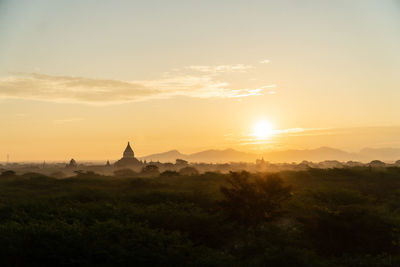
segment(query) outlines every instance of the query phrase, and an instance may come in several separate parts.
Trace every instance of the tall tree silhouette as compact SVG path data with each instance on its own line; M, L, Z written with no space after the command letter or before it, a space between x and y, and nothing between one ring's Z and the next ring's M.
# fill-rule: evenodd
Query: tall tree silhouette
M250 173L244 171L242 172L231 172L230 176L227 181L229 186L222 186L220 189L225 199L220 203L230 219L234 220L247 225L257 224L261 222L275 218L282 213L281 204L291 196L291 186L285 186L279 174L269 174L259 178L250 179Z

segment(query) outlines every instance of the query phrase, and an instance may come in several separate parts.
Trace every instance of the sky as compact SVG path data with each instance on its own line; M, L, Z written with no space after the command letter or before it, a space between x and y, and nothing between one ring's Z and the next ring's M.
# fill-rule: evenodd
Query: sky
M0 0L0 161L5 161L8 154L13 161L36 160L67 160L73 157L79 160L111 160L119 158L128 140L138 156L175 149L187 154L202 150L231 148L260 153L267 150L308 149L326 146L352 151L367 147L400 147L400 52L400 1L390 0L239 1L209 0L132 1L78 0L61 1L47 0ZM265 121L267 134L257 134L255 128Z

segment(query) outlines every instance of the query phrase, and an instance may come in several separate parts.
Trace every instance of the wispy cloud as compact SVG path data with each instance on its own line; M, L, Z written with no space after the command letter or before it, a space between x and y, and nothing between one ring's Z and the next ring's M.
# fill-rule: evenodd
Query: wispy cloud
M29 115L25 113L18 113L16 114L15 115L15 116L20 117L26 117Z
M325 128L290 128L286 129L273 129L271 135L265 138L259 138L254 135L254 133L244 133L239 135L229 134L224 136L227 141L231 142L236 145L238 144L243 145L250 145L271 144L275 144L279 138L284 137L293 137L310 136L333 135L333 129Z
M269 88L274 87L274 85L268 85L257 88L245 89L234 89L227 81L218 79L214 74L217 73L244 71L252 67L238 63L237 65L203 66L192 66L187 68L201 72L196 74L189 74L183 71L177 71L162 78L154 80L143 80L131 81L102 79L68 76L58 76L35 73L19 73L6 77L0 78L0 98L31 99L35 100L61 102L74 103L99 104L110 104L149 100L150 99L158 99L171 98L177 96L182 96L204 98L238 98L261 95Z
M16 98L53 101L60 102L102 103L107 102L118 102L131 101L140 98L144 98L159 93L154 89L148 88L139 83L115 80L96 79L90 78L66 76L55 76L43 74L32 73L30 74L18 74L0 79L0 97L7 98Z
M253 66L249 65L239 64L235 64L233 65L220 65L214 66L200 65L196 65L187 67L187 69L188 69L201 72L212 73L222 73L241 72L245 72L253 68Z
M274 130L274 134L276 135L285 136L313 136L328 135L332 134L332 129L326 128L290 128L288 129L280 129Z
M227 95L228 97L233 98L238 98L250 96L259 96L264 94L265 89L272 88L276 87L276 85L267 85L257 88L249 89L245 89L231 90L231 93ZM275 91L270 90L266 93L271 94L275 94Z
M245 89L231 90L231 94L227 96L233 98L238 98L250 96L257 96L264 95L265 91L268 90L266 93L271 95L277 93L271 89L276 87L276 85L265 85L258 88L249 89Z
M54 120L54 123L57 124L61 124L73 122L85 120L82 118L67 118L65 119L60 119Z
M265 64L270 63L270 60L266 59L259 61L260 64Z

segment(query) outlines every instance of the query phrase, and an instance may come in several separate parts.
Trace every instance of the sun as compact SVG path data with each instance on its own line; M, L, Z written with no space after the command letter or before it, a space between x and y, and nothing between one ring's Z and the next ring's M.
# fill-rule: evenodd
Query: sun
M273 135L275 130L274 126L269 122L265 120L261 120L263 121L258 121L258 122L254 124L253 131L252 135L260 139L266 139Z

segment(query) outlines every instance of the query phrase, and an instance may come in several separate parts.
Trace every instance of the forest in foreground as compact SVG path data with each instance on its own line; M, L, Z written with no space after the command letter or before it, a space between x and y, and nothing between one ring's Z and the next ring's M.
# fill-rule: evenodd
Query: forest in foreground
M315 169L269 173L232 172L227 174L208 172L202 174L184 175L174 172L166 172L154 177L105 176L90 172L77 172L75 176L63 179L58 179L35 173L17 175L11 171L5 171L0 176L0 257L2 266L268 266L400 266L400 168L349 167L340 169Z

